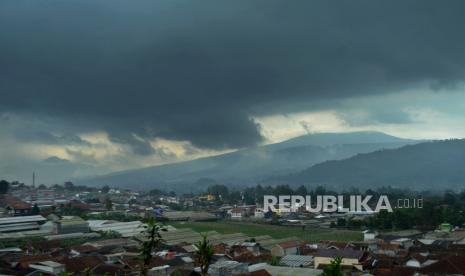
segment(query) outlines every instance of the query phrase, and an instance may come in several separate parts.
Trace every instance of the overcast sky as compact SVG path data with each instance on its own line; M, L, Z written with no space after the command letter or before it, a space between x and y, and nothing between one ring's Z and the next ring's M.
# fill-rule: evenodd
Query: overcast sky
M364 130L377 130L401 137L440 139L465 136L465 35L465 1L438 1L306 1L263 0L203 1L161 0L139 1L120 0L30 1L2 0L0 4L0 176L20 179L42 163L73 166L68 173L77 176L135 168L190 159L282 140L307 133Z

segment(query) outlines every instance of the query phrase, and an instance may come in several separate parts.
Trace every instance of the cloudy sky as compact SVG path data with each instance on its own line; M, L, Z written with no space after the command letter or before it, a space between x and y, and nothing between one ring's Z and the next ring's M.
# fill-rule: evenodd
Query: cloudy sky
M437 139L465 137L465 35L465 1L356 1L210 0L200 1L168 0L132 1L126 0L30 1L2 0L0 6L0 177L27 181L32 169L53 175L58 164L71 178L185 160L283 140L307 133L364 130L377 130L401 137Z

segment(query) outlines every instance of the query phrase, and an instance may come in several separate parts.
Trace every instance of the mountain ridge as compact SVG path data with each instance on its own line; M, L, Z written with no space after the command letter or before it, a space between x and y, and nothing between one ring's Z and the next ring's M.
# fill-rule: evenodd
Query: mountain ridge
M399 188L408 187L414 189L434 190L447 189L460 189L465 182L465 171L462 167L465 162L465 139L450 139L446 140L433 141L404 146L399 148L379 150L369 153L363 153L341 160L331 160L316 164L300 172L267 179L264 183L271 184L281 184L285 183L294 186L301 185L312 186L321 185L333 189L350 188L354 187L364 189L388 186Z
M130 187L134 189L149 189L154 188L179 191L203 189L201 179L208 180L204 183L218 182L239 187L253 185L269 177L299 171L321 162L329 160L346 158L358 153L369 152L383 148L394 148L417 142L413 140L399 138L378 132L353 132L351 133L323 133L306 135L294 138L278 143L240 150L215 156L207 157L181 162L148 167L139 169L116 172L91 178L75 180L77 184L96 186L108 185L114 187ZM345 144L346 140L351 144Z

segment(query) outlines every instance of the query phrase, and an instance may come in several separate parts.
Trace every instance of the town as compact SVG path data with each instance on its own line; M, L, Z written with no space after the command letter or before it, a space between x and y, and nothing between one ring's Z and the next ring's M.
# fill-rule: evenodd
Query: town
M96 188L77 186L70 182L49 187L43 185L37 186L14 182L0 181L0 275L290 275L460 275L465 273L465 228L443 221L430 230L426 227L401 227L394 221L393 227L383 227L366 221L383 220L384 225L388 223L387 215L360 213L310 213L303 208L292 213L266 212L262 208L263 201L251 202L240 192L231 192L221 185L209 187L202 195L178 195L157 190L142 192L112 188L107 186Z

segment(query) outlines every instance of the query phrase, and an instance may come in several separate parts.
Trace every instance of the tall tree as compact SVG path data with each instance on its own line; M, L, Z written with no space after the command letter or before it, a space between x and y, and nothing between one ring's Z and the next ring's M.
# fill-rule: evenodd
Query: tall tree
M214 253L213 245L208 240L206 235L202 235L202 240L196 243L196 248L197 259L201 269L201 273L203 276L207 276L209 267L212 260L212 257Z
M110 188L108 185L106 185L101 188L102 193L106 193L105 194L109 192Z
M113 206L113 204L110 198L108 196L105 201L105 207L107 210L111 210Z
M0 194L6 194L8 192L10 185L10 183L5 180L1 180L0 183Z
M143 242L143 244L140 255L144 262L142 271L142 275L147 275L148 267L152 258L152 251L156 248L160 247L163 241L160 232L167 230L155 222L155 220L152 216L147 223L146 230L144 231L146 236L147 240Z
M40 209L37 204L38 203L34 204L32 209L31 212L32 215L38 215L40 213Z
M221 197L225 199L228 197L229 191L227 187L225 185L215 184L216 185L209 186L207 189L207 193L214 195L218 198L221 196Z

